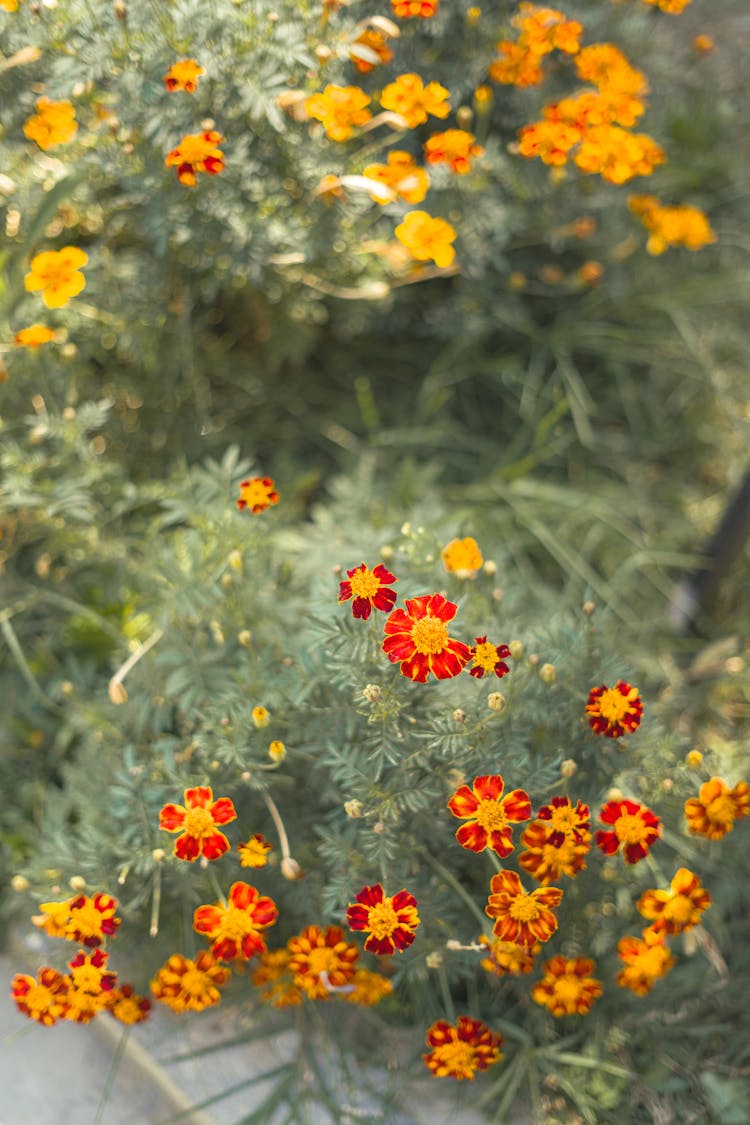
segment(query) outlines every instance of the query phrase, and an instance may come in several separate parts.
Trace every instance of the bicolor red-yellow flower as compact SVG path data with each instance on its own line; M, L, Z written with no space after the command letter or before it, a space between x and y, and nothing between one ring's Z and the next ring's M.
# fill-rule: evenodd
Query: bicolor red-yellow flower
M721 839L734 828L734 821L745 817L750 813L750 787L744 781L740 781L732 788L721 778L713 777L701 786L698 797L688 799L685 804L685 813L690 833L703 836L713 840Z
M452 678L461 672L470 659L470 648L463 643L448 636L448 623L455 615L458 607L439 593L405 600L405 609L396 609L385 622L385 640L382 646L391 663L400 663L402 674L418 682L425 683L430 673L439 679Z
M485 913L495 920L492 933L501 940L512 942L528 948L539 942L546 942L558 928L558 919L552 912L561 902L564 893L559 888L545 887L526 892L519 877L514 871L504 870L493 876L490 886L491 891Z
M403 950L413 943L420 920L417 910L417 902L413 895L403 889L392 896L386 896L381 883L363 887L355 897L355 902L347 907L347 923L352 930L370 932L363 948L373 953L390 955Z
M511 824L528 820L531 815L531 805L529 797L525 790L517 788L503 797L504 783L501 775L487 775L476 777L471 788L467 785L460 786L448 802L448 807L454 816L469 821L456 830L456 839L462 847L477 853L489 848L501 858L508 856L513 850Z
M359 566L347 571L347 580L340 583L338 602L339 604L352 599L352 617L367 620L373 608L388 613L396 602L396 593L388 584L397 582L397 578L381 564L376 565L371 571L364 562Z
M248 509L252 514L258 514L279 502L279 494L276 490L274 480L267 477L257 477L245 480L240 483L240 495L236 502L236 506L240 510Z
M608 830L598 830L595 835L596 844L607 855L613 855L621 849L627 864L633 864L641 860L647 855L650 848L661 836L661 821L650 809L638 803L626 799L610 801L602 807L599 816L604 823L613 826Z
M620 737L627 733L632 733L640 724L643 712L643 706L638 690L620 679L611 690L605 685L594 688L590 691L585 709L585 714L592 729L597 733L613 738Z
M194 913L194 929L211 940L211 952L217 960L227 961L237 958L247 959L267 949L261 931L274 924L278 916L278 909L272 899L266 896L260 896L256 888L244 882L235 882L230 889L227 907L220 903L199 906Z
M532 998L541 1005L547 1007L554 1017L560 1017L566 1015L583 1015L588 1013L594 1000L602 994L602 983L590 975L594 969L594 961L588 958L566 958L558 954L543 964L544 977L532 989Z
M459 1080L474 1079L476 1071L483 1071L501 1059L502 1038L480 1021L467 1016L460 1016L454 1026L442 1020L433 1024L426 1033L426 1045L432 1049L422 1057L424 1062L434 1075L440 1077L451 1077Z
M225 797L214 800L211 787L195 787L184 791L185 806L168 803L160 810L159 827L171 833L181 832L175 843L174 854L179 858L191 862L202 856L209 860L218 859L229 850L230 845L226 836L216 826L227 824L236 818L237 814L231 799Z

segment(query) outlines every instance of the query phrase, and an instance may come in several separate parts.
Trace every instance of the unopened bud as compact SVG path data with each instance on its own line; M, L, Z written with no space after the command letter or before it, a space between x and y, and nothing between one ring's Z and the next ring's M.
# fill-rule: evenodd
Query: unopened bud
M166 857L166 853L164 849L160 848L156 848L152 850L151 855L152 859L155 863L159 863L163 862Z
M332 572L335 576L339 576L342 572L343 569L341 565L337 563L332 566Z
M694 750L689 751L685 759L688 766L692 768L697 768L702 764L703 758L703 754L698 750L692 749Z
M128 692L122 683L113 678L109 684L108 693L111 702L116 705L125 704L128 700Z
M218 759L213 759L209 764L209 769L215 772L219 770L221 764Z
M220 584L223 589L227 589L231 588L233 584L233 580L232 575L228 573L224 573L219 580Z
M72 876L69 880L69 885L72 890L79 892L83 891L86 886L86 880L81 876Z
M443 963L443 955L438 951L433 951L426 956L425 961L427 968L434 970L439 969Z
M64 697L69 698L73 695L75 690L74 686L72 682L68 680L61 682L60 689L61 693Z
M290 856L282 859L280 866L281 873L284 878L290 881L296 881L302 877L302 869L295 859Z
M250 647L252 639L252 634L250 630L244 629L238 633L238 642L244 647Z
M495 561L491 560L486 560L483 565L483 572L491 577L494 576L497 570L497 565Z
M355 819L361 818L364 807L361 801L357 799L349 799L344 804L344 808L348 817Z
M280 763L286 758L287 753L285 745L281 740L273 740L269 745L268 752L268 756L273 762Z
M531 653L528 658L529 664L533 667L537 667L539 663L540 659L539 655L535 653Z
M672 778L667 777L662 780L662 789L667 792L670 792L673 788L674 784Z
M619 801L623 800L623 794L621 790L616 787L611 787L607 794L607 801Z
M373 826L373 831L377 834L382 836L385 832L385 825L383 821L379 819Z
M570 778L577 772L578 768L576 761L574 759L568 758L561 763L560 770L561 775L566 778Z
M21 893L27 891L30 885L28 879L22 875L14 875L11 880L11 886L14 891Z
M392 546L388 544L382 545L379 552L382 559L388 561L392 558L394 554L394 550Z
M251 771L246 770L241 773L240 778L242 782L246 783L250 781L252 776Z
M382 694L381 689L377 684L367 684L362 692L363 697L370 702L376 702L380 700Z
M508 646L510 650L511 657L515 660L519 660L522 656L524 651L524 645L522 641L518 640L511 640Z
M456 119L460 129L465 130L469 128L473 122L474 114L473 110L467 106L460 106L456 112Z
M269 725L271 718L270 712L264 706L255 706L252 711L252 720L255 727L259 729L267 727Z
M506 707L506 700L502 693L498 692L493 692L488 695L487 702L489 709L496 712L500 712Z
M453 712L452 716L454 721L459 724L465 722L466 714L464 710L460 708L456 708Z
M548 685L554 683L556 679L556 671L555 666L551 663L545 663L539 670L539 675L541 680Z
M227 558L228 565L233 569L237 571L241 571L243 566L243 558L241 552L235 548L229 554Z
M590 617L594 614L596 607L595 602L588 600L583 604L582 609L585 615Z
M608 917L615 915L616 911L616 907L614 903L608 901L604 901L601 905L600 911L603 916Z

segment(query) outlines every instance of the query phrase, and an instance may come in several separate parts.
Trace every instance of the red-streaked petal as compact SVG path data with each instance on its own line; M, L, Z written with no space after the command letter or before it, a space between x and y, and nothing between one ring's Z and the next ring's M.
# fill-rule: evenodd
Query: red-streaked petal
M171 803L166 805L161 809L159 817L159 827L170 832L182 831L187 810L182 806Z
M387 936L380 938L376 938L372 933L366 941L364 947L365 950L380 955L391 955L395 953L396 947L391 936Z
M603 831L597 831L595 834L595 841L597 845L605 854L610 855L615 854L618 850L620 842L615 832Z
M382 647L389 659L393 663L400 662L409 658L415 653L415 646L411 634L398 633L385 638Z
M418 904L416 898L409 892L403 889L393 896L391 900L394 910L399 914L399 921L404 922L407 920L400 916L400 912L413 909L416 910Z
M223 833L218 832L208 837L202 838L202 851L205 858L209 860L214 860L219 858L228 851L230 846L227 838Z
M367 906L372 906L377 905L383 902L385 896L383 886L379 883L363 887L355 897L357 902Z
M474 817L479 806L479 800L473 791L466 785L462 785L455 793L449 801L447 806L455 817L464 818Z
M201 852L201 840L197 837L184 834L175 841L174 854L179 858L185 861L191 862L195 861Z
M417 682L423 683L427 681L433 658L425 654L415 652L408 658L401 661L401 674Z
M428 607L427 612L432 616L436 617L445 623L453 619L458 609L457 605L446 599L443 595L436 593L428 601Z
M256 904L252 913L253 921L256 926L263 927L270 925L278 918L278 909L274 901L267 896L263 896L258 899Z
M237 813L232 801L229 797L218 798L209 809L215 824L220 825L226 824L237 818Z
M384 627L385 634L394 634L405 633L410 634L414 623L411 617L402 609L397 609L392 612L385 622Z
M491 833L489 847L501 858L505 858L513 852L512 831L510 828L499 830L493 830Z
M338 600L339 604L352 598L352 589L350 581L342 581L340 585Z
M354 599L352 606L352 613L354 618L365 620L369 619L372 608L370 600L361 596Z
M221 925L225 912L221 907L214 905L203 905L196 908L193 919L194 929L199 933L209 934L219 929Z
M347 908L346 914L347 922L350 929L355 930L363 930L367 928L369 920L369 910L366 906L352 905Z
M242 881L238 881L231 885L229 896L230 903L239 909L252 911L258 899L258 892L256 888Z
M647 856L649 848L646 843L636 843L626 844L623 850L625 861L630 864L634 864Z
M509 793L502 802L503 810L507 819L515 824L529 819L531 815L531 803L528 795L523 789L516 789Z
M184 795L185 804L190 808L207 808L212 802L213 798L212 789L209 787L196 787L185 790Z
M475 778L473 784L473 789L479 800L498 800L504 791L504 782L501 775L483 775Z
M396 593L392 590L382 588L377 591L372 600L374 607L380 611L386 612L390 611L396 600Z
M211 947L211 952L216 960L223 961L229 961L233 960L239 955L239 951L237 941L232 938L222 938L213 943Z
M461 846L476 853L486 850L488 842L488 837L486 829L475 822L470 823L460 826L456 832L456 839Z
M408 628L412 627L414 619L420 619L430 613L429 604L431 599L431 595L424 595L411 599L405 599L406 612L402 610L395 611L396 614L403 614L408 624Z
M374 567L372 572L382 585L388 584L399 581L398 580L395 575L385 568L384 564L379 564Z
M241 945L242 952L246 959L266 951L266 945L263 939L259 934L252 932L243 937Z
M456 640L450 640L441 652L429 655L430 669L437 679L452 678L460 674L470 659L470 650L464 643Z
M410 929L402 927L396 927L393 931L391 937L393 942L398 950L402 951L413 943L415 939L415 933Z

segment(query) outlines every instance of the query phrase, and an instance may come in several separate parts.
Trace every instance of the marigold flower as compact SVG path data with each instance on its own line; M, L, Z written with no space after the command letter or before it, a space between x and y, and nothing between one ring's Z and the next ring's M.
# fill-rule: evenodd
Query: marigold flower
M25 123L23 129L27 138L34 141L40 149L46 151L58 145L67 143L76 135L78 127L75 118L75 109L70 101L54 101L42 96L35 102L36 114L31 116Z
M531 815L531 805L529 797L525 790L517 788L503 797L504 783L501 775L486 775L475 778L471 789L466 785L460 786L449 801L447 806L454 816L469 821L456 830L456 839L462 847L477 853L489 848L502 858L510 855L513 849L511 824L528 820Z
M575 66L580 78L593 84L599 89L612 93L617 92L640 97L648 95L648 85L644 74L632 66L626 57L615 45L608 43L599 43L584 48L575 56Z
M545 7L538 7L529 3L522 3L517 14L511 19L514 26L520 29L519 41L533 54L542 55L557 49L570 54L575 54L579 49L583 26L577 21L570 20L560 11Z
M383 89L380 99L380 105L385 109L398 114L403 117L408 128L413 128L427 121L428 115L442 119L447 117L450 111L449 97L451 92L437 82L430 82L426 85L418 74L409 72L401 75Z
M210 130L201 133L184 135L180 143L165 157L165 166L175 167L179 182L187 186L196 186L198 173L205 173L212 176L221 173L225 168L223 151L218 147L225 139L218 131Z
M637 689L620 679L611 689L604 685L594 688L590 691L585 709L589 724L596 733L615 738L634 731L640 724L643 712L643 705Z
M685 804L685 813L690 834L703 836L713 840L721 839L733 829L735 820L743 818L750 813L750 787L741 780L732 788L721 778L713 777L701 785L698 798L689 798Z
M382 31L371 28L365 28L352 43L349 50L349 56L358 71L365 74L374 70L376 66L385 65L393 59L393 52L388 45L386 36ZM363 48L377 58L375 59L358 52L357 48Z
M642 100L629 94L605 89L604 91L586 91L574 97L565 98L544 107L544 116L547 120L561 122L577 129L581 133L594 125L609 124L616 124L627 127L633 126L646 109Z
M151 991L157 1000L165 1004L178 1014L187 1011L202 1011L217 1004L221 1000L220 989L230 979L231 971L218 963L210 951L200 951L194 962L180 954L173 954L159 970L150 984Z
M647 195L635 195L628 199L628 207L638 217L649 232L649 236L646 248L648 253L655 256L661 254L670 246L681 246L694 251L716 241L716 236L705 213L699 209L688 205L663 206L656 197Z
M557 121L543 120L526 125L519 130L518 150L521 155L528 158L538 157L546 164L559 167L567 163L568 154L581 141L581 133L575 126Z
M557 931L558 921L552 910L560 904L564 893L561 889L552 887L538 888L530 892L525 891L519 877L515 872L504 870L493 876L490 886L491 891L485 911L488 916L495 919L493 934L501 940L512 942L528 948L539 942L546 942Z
M464 643L449 637L447 623L454 617L458 607L438 593L405 600L406 609L396 609L385 622L385 639L382 646L391 663L401 663L401 673L417 682L425 683L430 673L439 679L452 678L461 672L470 658L470 649Z
M532 998L539 1004L548 1008L554 1017L566 1015L583 1015L588 1013L594 1000L602 994L602 983L589 975L594 969L594 961L587 958L566 958L557 954L543 965L544 977L532 989Z
M544 886L556 881L563 875L574 877L586 867L585 859L590 847L591 833L584 833L577 842L573 837L551 830L547 822L537 819L523 831L521 841L525 850L519 854L518 861L520 866Z
M117 982L117 974L106 969L108 954L99 948L91 953L80 951L68 964L71 971L68 980L67 1006L63 1019L86 1024L107 1007Z
M667 14L681 14L684 10L691 2L691 0L644 0L644 2L656 7L661 11Z
M263 706L258 705L253 708L252 713L252 720L255 727L262 730L270 724L271 716L269 711Z
M702 914L711 904L711 897L708 891L702 886L699 878L687 868L681 867L671 880L670 891L649 889L645 891L638 901L637 909L645 918L653 920L649 929L656 933L673 935L688 931L700 923Z
M246 867L260 868L266 865L268 854L272 849L272 845L260 834L255 834L245 842L238 845L241 866Z
M598 830L595 835L595 842L606 855L612 855L618 852L622 844L626 863L633 864L644 858L653 844L661 835L661 821L650 809L636 802L624 799L610 801L602 807L599 817L606 824L612 825L611 830Z
M537 818L548 823L550 830L550 841L556 846L562 844L566 838L571 839L578 843L584 843L590 840L591 823L589 806L578 799L574 807L571 803L570 798L566 796L555 796L550 800L549 804L541 807L537 814Z
M591 174L600 174L607 182L622 184L637 176L650 174L654 168L667 160L665 150L646 134L633 134L617 125L601 125L591 127L583 136L580 146L574 157L575 164L582 170Z
M704 34L699 34L694 37L692 41L692 45L695 51L700 54L710 54L715 48L715 41L710 35Z
M8 12L14 12L18 10L19 4L19 0L0 0L0 8Z
M181 90L191 93L195 92L199 77L205 74L205 70L195 59L191 58L175 62L164 76L163 80L167 90L171 92Z
M266 946L260 932L274 923L278 915L276 904L268 897L259 895L257 889L244 882L235 882L230 889L228 907L220 903L199 906L194 913L194 929L199 933L207 935L211 941L211 952L217 960L229 961L236 957L247 959L265 950Z
M305 108L309 116L321 121L328 137L335 141L347 141L352 135L354 127L366 124L372 117L371 111L367 108L371 101L370 97L357 86L341 86L328 84L322 93L313 94L305 100Z
M42 929L51 937L65 938L68 922L70 917L69 900L61 903L53 902L40 904L41 914L32 917L33 924Z
M351 981L352 990L342 994L342 998L351 1003L369 1007L373 1006L381 1001L384 997L393 993L393 987L389 979L381 974L365 969L356 969Z
M26 290L31 292L40 291L45 305L49 308L62 308L85 287L85 276L79 271L88 261L88 255L77 247L67 246L58 251L45 251L32 258L30 271L25 277L24 282Z
M402 223L395 228L395 236L406 248L414 259L421 262L433 260L439 268L448 268L455 258L455 251L451 243L456 239L456 232L450 223L440 218L435 218L422 210L408 212Z
M452 539L441 551L441 557L445 570L450 573L455 573L458 578L473 578L483 566L484 561L482 553L475 539L471 537L460 539Z
M535 954L542 948L538 944L531 949L513 942L495 940L490 944L483 934L479 942L488 945L489 956L480 962L481 967L486 971L496 976L517 975L527 974L533 971Z
M252 514L258 514L279 502L279 494L275 489L275 484L272 478L265 477L261 478L253 478L240 482L240 496L236 502L237 508L241 510L248 508Z
M284 761L287 755L286 747L282 740L275 739L270 742L268 749L268 756L270 760L276 763L279 763Z
M403 888L395 896L386 896L381 883L370 886L366 886L355 896L356 902L347 906L347 924L353 931L368 931L370 935L364 945L365 950L378 954L392 955L397 951L403 951L414 941L416 929L420 922L417 910L417 900Z
M364 562L359 566L347 571L348 579L340 583L338 605L353 598L352 615L356 618L367 620L373 608L388 613L396 602L396 592L388 586L397 581L396 577L381 564L376 565L371 571Z
M399 18L431 18L436 14L439 4L439 0L391 0L393 15Z
M534 52L525 44L507 40L497 43L497 49L501 57L492 62L488 69L488 76L491 81L501 84L513 85L522 88L541 84L545 77L541 62L542 56Z
M624 967L616 976L617 983L639 995L646 995L651 989L655 981L666 975L676 962L665 941L664 936L648 929L643 932L643 938L627 936L619 940L617 949L619 958L624 962Z
M480 1021L467 1016L459 1016L455 1026L441 1020L433 1024L426 1033L426 1045L433 1049L422 1056L426 1065L437 1077L452 1077L459 1080L474 1079L476 1071L482 1071L501 1060L502 1038Z
M500 679L510 672L509 666L503 661L510 656L510 648L506 645L496 646L487 640L486 635L475 638L476 643L471 649L471 656L473 660L473 665L470 670L470 675L480 679L487 673L493 673Z
M429 173L416 164L411 154L398 150L391 150L388 154L388 164L380 163L368 165L363 171L363 176L385 186L391 190L394 199L398 197L410 204L417 204L424 200L430 185ZM383 197L382 193L373 193L372 198L381 205L386 205L390 200Z
M46 1026L52 1026L58 1019L63 1018L67 1009L67 995L69 987L68 979L52 967L42 967L36 978L26 974L15 974L11 984L11 995L19 1010L29 1018Z
M257 966L251 978L254 985L261 989L260 996L263 1001L279 1008L302 1004L303 994L296 986L289 967L291 955L288 948L278 950L267 951L259 955Z
M113 935L121 923L121 919L115 916L118 904L116 899L106 893L98 893L91 898L81 895L69 901L68 908L70 916L66 928L66 937L70 940L77 941L88 947L97 947L109 936Z
M31 349L35 349L55 339L57 333L49 327L36 323L28 327L20 330L14 337L14 345L18 347L25 347Z
M303 930L301 934L290 939L287 945L290 956L288 966L290 972L294 974L294 984L311 999L327 999L335 989L348 985L354 976L355 964L359 957L359 949L355 945L345 942L342 928L331 926L324 931L318 925L310 925Z
M191 862L202 856L209 860L218 859L229 850L230 845L226 836L217 829L217 825L224 825L236 819L237 814L231 799L224 797L214 801L211 787L195 787L184 791L185 806L169 803L160 810L159 827L171 833L182 832L175 842L174 853L178 858Z
M424 144L425 159L428 164L447 163L456 174L465 174L471 171L471 159L481 157L484 153L484 148L476 143L474 134L461 129L451 129L431 135Z
M108 1009L111 1015L120 1022L126 1025L132 1025L144 1021L149 1017L152 1005L148 998L139 996L131 984L125 984L117 988L113 989L109 996Z

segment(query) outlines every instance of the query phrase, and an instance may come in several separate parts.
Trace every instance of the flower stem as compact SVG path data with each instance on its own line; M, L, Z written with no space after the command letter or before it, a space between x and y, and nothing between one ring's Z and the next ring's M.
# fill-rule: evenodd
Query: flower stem
M420 853L440 876L444 879L461 898L477 919L483 929L488 924L487 919L478 906L461 885L452 873L448 870L426 850L420 848Z
M288 839L278 808L273 800L265 791L262 795L265 803L274 822L279 838L282 855L282 859L290 859L291 856Z

